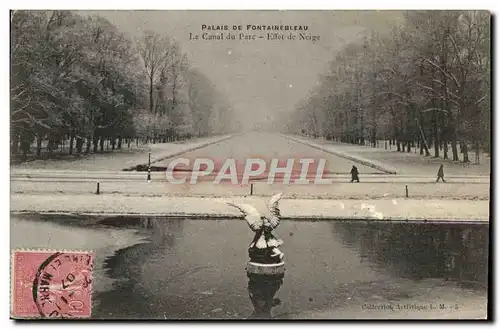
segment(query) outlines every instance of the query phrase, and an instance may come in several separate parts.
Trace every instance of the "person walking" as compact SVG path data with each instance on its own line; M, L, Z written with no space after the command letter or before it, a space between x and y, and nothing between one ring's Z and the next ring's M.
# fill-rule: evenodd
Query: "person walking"
M444 182L445 182L444 177L444 166L445 165L441 164L438 171L437 176L436 184L438 181L439 183L439 179L440 179Z
M350 173L351 173L351 183L355 181L359 183L360 182L359 179L359 174L358 170L356 166L353 166Z

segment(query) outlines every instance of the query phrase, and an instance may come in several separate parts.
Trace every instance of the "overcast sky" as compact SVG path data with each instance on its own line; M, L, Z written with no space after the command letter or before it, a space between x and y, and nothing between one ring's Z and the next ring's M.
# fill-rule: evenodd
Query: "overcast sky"
M145 30L152 30L159 33L166 34L180 42L182 49L187 53L193 67L197 68L213 81L217 88L225 97L244 123L266 120L266 114L272 116L278 110L291 110L315 85L319 74L325 72L331 58L348 43L355 41L371 30L387 30L389 26L401 21L401 12L375 11L98 11L99 14L105 17L127 34L138 36ZM242 24L246 33L246 25L308 25L307 34L319 36L319 40L314 42L294 40L274 41L263 39L251 41L229 40L189 40L189 33L198 34L214 31L201 31L201 24L212 25L229 25L231 31L232 25ZM267 31L254 34L266 36ZM277 31L286 35L287 31Z

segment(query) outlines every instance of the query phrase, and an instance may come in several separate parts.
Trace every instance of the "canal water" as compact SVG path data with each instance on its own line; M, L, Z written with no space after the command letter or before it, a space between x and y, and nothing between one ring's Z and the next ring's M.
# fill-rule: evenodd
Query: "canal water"
M70 220L61 225L53 221L31 221L22 228L49 225L45 230L70 230L75 234L85 235L88 243L77 247L93 249L99 254L101 239L106 239L106 257L98 259L93 311L93 318L120 319L231 319L264 318L284 319L293 318L429 318L468 314L474 317L486 317L486 308L488 281L488 248L489 226L481 224L423 224L352 221L283 221L275 233L285 241L281 249L285 254L286 271L283 278L249 278L246 273L247 249L253 235L243 220L208 220L145 218L108 218L87 228L80 226L76 234ZM122 232L120 246L110 254L109 246L113 244L113 236L103 232Z

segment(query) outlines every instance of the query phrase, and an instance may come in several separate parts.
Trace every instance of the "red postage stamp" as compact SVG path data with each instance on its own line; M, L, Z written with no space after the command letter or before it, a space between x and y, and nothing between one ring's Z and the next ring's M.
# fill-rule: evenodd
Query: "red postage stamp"
M88 318L91 314L92 270L94 257L92 253L83 251L57 251L35 250L16 250L12 252L11 281L11 317L20 319L25 318Z

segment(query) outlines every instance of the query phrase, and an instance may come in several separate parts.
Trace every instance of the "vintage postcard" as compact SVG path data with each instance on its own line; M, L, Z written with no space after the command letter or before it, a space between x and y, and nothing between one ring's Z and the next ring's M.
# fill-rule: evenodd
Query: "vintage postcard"
M10 93L11 243L10 314L13 319L171 320L212 319L333 319L489 319L489 310L491 127L491 14L486 11L460 10L438 11L246 10L240 11L134 10L11 10L10 15Z

